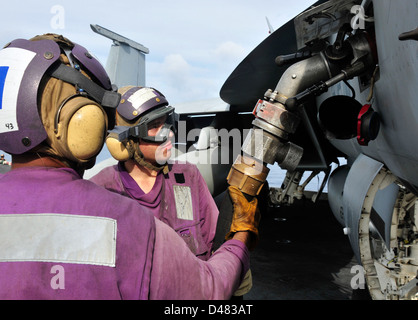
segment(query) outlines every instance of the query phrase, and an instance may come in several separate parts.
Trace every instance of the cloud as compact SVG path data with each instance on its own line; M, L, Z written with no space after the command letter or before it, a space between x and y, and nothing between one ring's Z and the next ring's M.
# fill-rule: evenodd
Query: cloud
M217 70L216 64L191 64L182 54L169 54L160 62L147 62L147 71L146 82L148 86L154 87L162 92L172 104L196 100L200 100L219 96L219 89L224 80L219 74Z
M231 41L227 41L220 44L214 51L214 55L217 61L222 63L226 63L235 62L245 57L246 50L240 45L236 43Z
M176 53L170 54L162 58L163 61L147 60L147 71L146 82L148 86L153 86L161 91L169 100L172 104L218 97L220 89L227 78L247 53L244 47L232 41L225 41L217 44L212 50L201 50L197 60L195 55L191 55Z
M164 78L168 81L170 85L180 88L188 87L190 80L192 67L187 62L182 55L178 54L172 54L165 57L165 58L162 64L162 70Z

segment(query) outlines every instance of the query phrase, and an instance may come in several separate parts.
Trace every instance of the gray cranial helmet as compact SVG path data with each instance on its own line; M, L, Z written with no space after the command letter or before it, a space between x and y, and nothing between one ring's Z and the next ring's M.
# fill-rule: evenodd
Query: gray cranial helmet
M108 75L100 63L83 47L68 40L61 36L48 34L45 38L35 41L19 39L13 41L0 50L0 149L12 154L21 154L38 145L47 138L47 134L39 114L38 110L42 88L46 78L56 78L72 85L76 88L77 96L83 96L94 101L102 106L108 115L109 122L114 119L115 109L119 102L120 96L111 85ZM61 54L65 54L70 62L70 66L63 63L60 59ZM84 76L81 70L86 73L89 77ZM108 127L112 128L114 124L110 123Z

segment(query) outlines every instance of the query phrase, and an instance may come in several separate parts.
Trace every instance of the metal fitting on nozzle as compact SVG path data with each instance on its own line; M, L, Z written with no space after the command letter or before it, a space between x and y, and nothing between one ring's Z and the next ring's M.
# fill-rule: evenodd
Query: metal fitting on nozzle
M303 149L296 145L288 141L289 134L293 134L296 130L300 121L299 117L295 114L289 111L280 103L276 102L274 103L263 100L259 100L253 112L256 117L252 123L254 127L250 132L243 144L242 149L245 153L263 162L271 164L278 163L282 169L293 171L297 166L303 154Z
M228 183L232 186L236 186L242 192L252 196L255 196L259 194L266 180L268 174L270 170L260 162L253 158L244 155L244 156L239 155L232 166L227 178Z
M233 165L227 179L229 184L237 187L243 192L253 196L258 195L262 187L266 180L269 170L263 163L268 163L273 164L277 161L282 169L291 171L295 170L303 154L303 149L296 145L287 141L288 135L295 132L300 120L294 113L287 111L281 103L274 103L263 100L259 100L253 112L256 117L252 124L254 126L250 131L245 140L242 146L243 156L239 156Z

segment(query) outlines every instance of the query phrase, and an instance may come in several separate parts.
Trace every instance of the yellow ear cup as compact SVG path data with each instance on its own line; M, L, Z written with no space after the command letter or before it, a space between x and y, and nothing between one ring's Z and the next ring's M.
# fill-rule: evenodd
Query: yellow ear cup
M109 151L113 158L119 161L125 161L129 160L133 155L131 151L127 148L125 143L118 140L113 133L110 133L106 139L106 144Z
M96 156L102 149L107 128L107 117L103 109L97 105L91 104L87 104L76 111L70 119L68 123L67 134L67 141L68 149L75 158L79 160L88 160Z

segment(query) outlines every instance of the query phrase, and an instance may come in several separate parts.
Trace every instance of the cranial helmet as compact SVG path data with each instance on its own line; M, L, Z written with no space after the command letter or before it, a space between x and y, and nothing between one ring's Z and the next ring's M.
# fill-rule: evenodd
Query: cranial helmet
M0 50L0 149L16 155L35 150L80 164L90 162L100 151L103 145L107 129L114 127L115 111L121 97L112 86L106 72L100 63L83 47L61 36L53 34L46 34L29 40L19 39L13 41Z
M175 117L174 108L170 106L164 95L156 89L148 87L127 86L120 89L119 91L122 95L117 111L116 118L116 127L110 131L106 141L107 146L110 152L115 159L121 161L125 161L134 157L136 161L145 166L150 167L155 170L161 170L161 167L151 166L143 161L143 156L138 147L139 140L141 139L148 142L162 144L169 138L170 132L175 129ZM166 115L165 123L156 135L151 136L148 134L149 124L153 121Z

